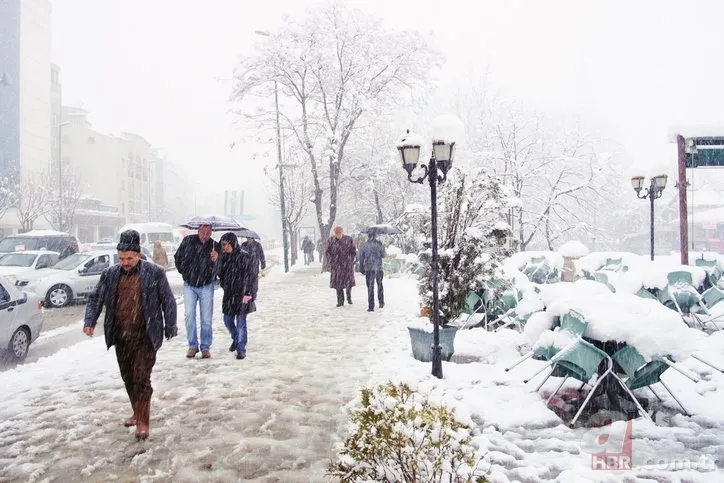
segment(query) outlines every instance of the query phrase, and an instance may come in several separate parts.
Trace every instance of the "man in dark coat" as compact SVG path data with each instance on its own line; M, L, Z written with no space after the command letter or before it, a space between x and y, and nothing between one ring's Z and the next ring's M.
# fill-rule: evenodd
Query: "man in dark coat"
M253 238L247 238L241 245L241 249L252 255L256 260L262 271L266 268L266 264L264 251L262 245L258 241Z
M325 254L330 265L330 288L334 288L337 293L337 307L343 306L345 293L346 292L347 303L352 305L351 294L351 287L355 286L354 270L356 251L354 240L349 236L344 234L343 228L340 225L334 228L334 236L329 239Z
M164 270L153 263L141 260L140 234L133 229L122 233L117 247L120 263L105 270L88 300L84 321L84 333L89 336L93 335L98 318L105 306L104 330L107 347L115 346L118 364L133 410L133 415L123 423L128 427L136 425L136 439L147 439L149 432L151 395L153 391L150 379L157 353L165 336L167 340L177 335L176 302Z
M305 236L302 244L302 248L304 255L304 264L307 265L314 261L314 255L315 245L313 241L308 237L310 236Z
M214 284L217 273L216 262L220 252L219 244L211 238L212 230L211 225L201 225L198 229L198 233L186 236L173 256L177 270L184 280L184 295L185 321L188 343L187 358L194 358L200 349L204 360L211 357L210 351L213 335L212 327ZM200 347L198 336L196 317L197 304L199 308L200 320Z
M381 242L373 235L370 235L367 241L361 246L359 254L359 260L362 273L365 274L368 293L368 311L374 311L374 284L377 282L379 308L384 308L384 291L382 282L383 278L383 260L386 255L385 249Z
M242 359L246 358L246 347L248 339L247 326L247 315L256 310L255 302L258 289L258 278L259 266L257 260L249 253L239 247L237 236L230 232L223 235L220 240L223 253L220 270L220 284L223 292L222 310L225 324L231 335L232 341L230 352L236 351L236 359Z

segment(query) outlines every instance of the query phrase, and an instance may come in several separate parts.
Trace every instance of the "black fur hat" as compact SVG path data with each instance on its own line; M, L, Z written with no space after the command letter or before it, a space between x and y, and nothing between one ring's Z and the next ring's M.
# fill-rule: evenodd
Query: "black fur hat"
M140 240L140 236L138 232L134 230L128 230L121 233L120 236L119 242L116 248L120 251L130 251L141 252Z

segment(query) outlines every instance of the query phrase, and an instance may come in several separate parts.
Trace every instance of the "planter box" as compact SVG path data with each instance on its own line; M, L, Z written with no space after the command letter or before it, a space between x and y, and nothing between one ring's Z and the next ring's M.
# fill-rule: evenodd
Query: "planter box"
M429 330L412 327L407 327L410 335L412 351L415 359L424 362L432 362L433 331ZM442 356L442 360L449 361L454 353L454 339L457 331L457 327L440 327L439 332Z

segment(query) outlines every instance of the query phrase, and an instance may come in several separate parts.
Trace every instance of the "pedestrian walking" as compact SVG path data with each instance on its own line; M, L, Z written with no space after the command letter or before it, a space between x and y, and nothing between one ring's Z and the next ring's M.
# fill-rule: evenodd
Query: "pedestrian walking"
M302 243L302 248L304 255L304 265L308 265L314 261L314 257L315 245L313 241L306 235Z
M325 249L321 238L317 240L316 245L316 250L318 254L319 260L321 262L323 262L323 256Z
M352 305L351 292L351 288L355 286L354 270L356 251L354 240L349 236L344 234L343 228L340 226L334 227L334 236L329 239L325 253L330 265L330 288L336 289L337 295L337 307L344 306L345 296L348 304Z
M225 324L230 333L232 341L229 351L236 352L236 358L240 360L246 358L246 348L248 339L247 322L247 315L256 310L255 302L258 289L258 278L259 266L254 256L239 247L237 236L230 232L223 235L220 240L223 255L220 270L220 284L223 291L222 311Z
M374 311L374 285L377 284L377 291L379 308L384 308L383 269L383 260L386 256L386 252L384 247L380 241L376 239L375 235L371 234L366 242L361 247L359 253L359 261L362 272L365 276L368 295L368 311Z
M152 256L153 262L160 266L165 270L169 269L168 268L168 256L166 251L161 241L157 240L154 244Z
M266 264L264 251L262 245L258 241L253 238L247 238L241 245L241 249L249 253L257 260L257 264L262 271L266 268Z
M84 320L84 333L92 337L98 318L105 307L104 331L107 348L114 346L121 375L134 413L123 424L127 427L136 426L136 439L147 439L150 429L150 406L153 390L150 379L157 352L161 347L164 336L168 340L177 335L177 321L176 302L164 271L160 267L141 259L140 234L134 230L122 232L117 248L120 262L105 270L95 288L88 298Z
M211 358L210 349L213 341L212 327L214 282L217 273L216 264L220 251L219 244L211 238L212 230L211 225L201 225L196 233L185 237L174 255L175 264L184 281L183 293L185 314L185 323L188 343L187 358L194 358L200 349L203 359ZM199 309L200 323L200 345L197 328L197 304Z

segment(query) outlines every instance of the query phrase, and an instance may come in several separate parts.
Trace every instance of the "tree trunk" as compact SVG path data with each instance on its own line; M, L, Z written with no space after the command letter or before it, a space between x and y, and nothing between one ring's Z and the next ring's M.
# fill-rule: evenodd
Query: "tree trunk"
M376 186L373 190L374 198L375 205L377 213L377 218L376 223L380 224L384 223L384 218L382 210L380 203L379 194L377 189Z

